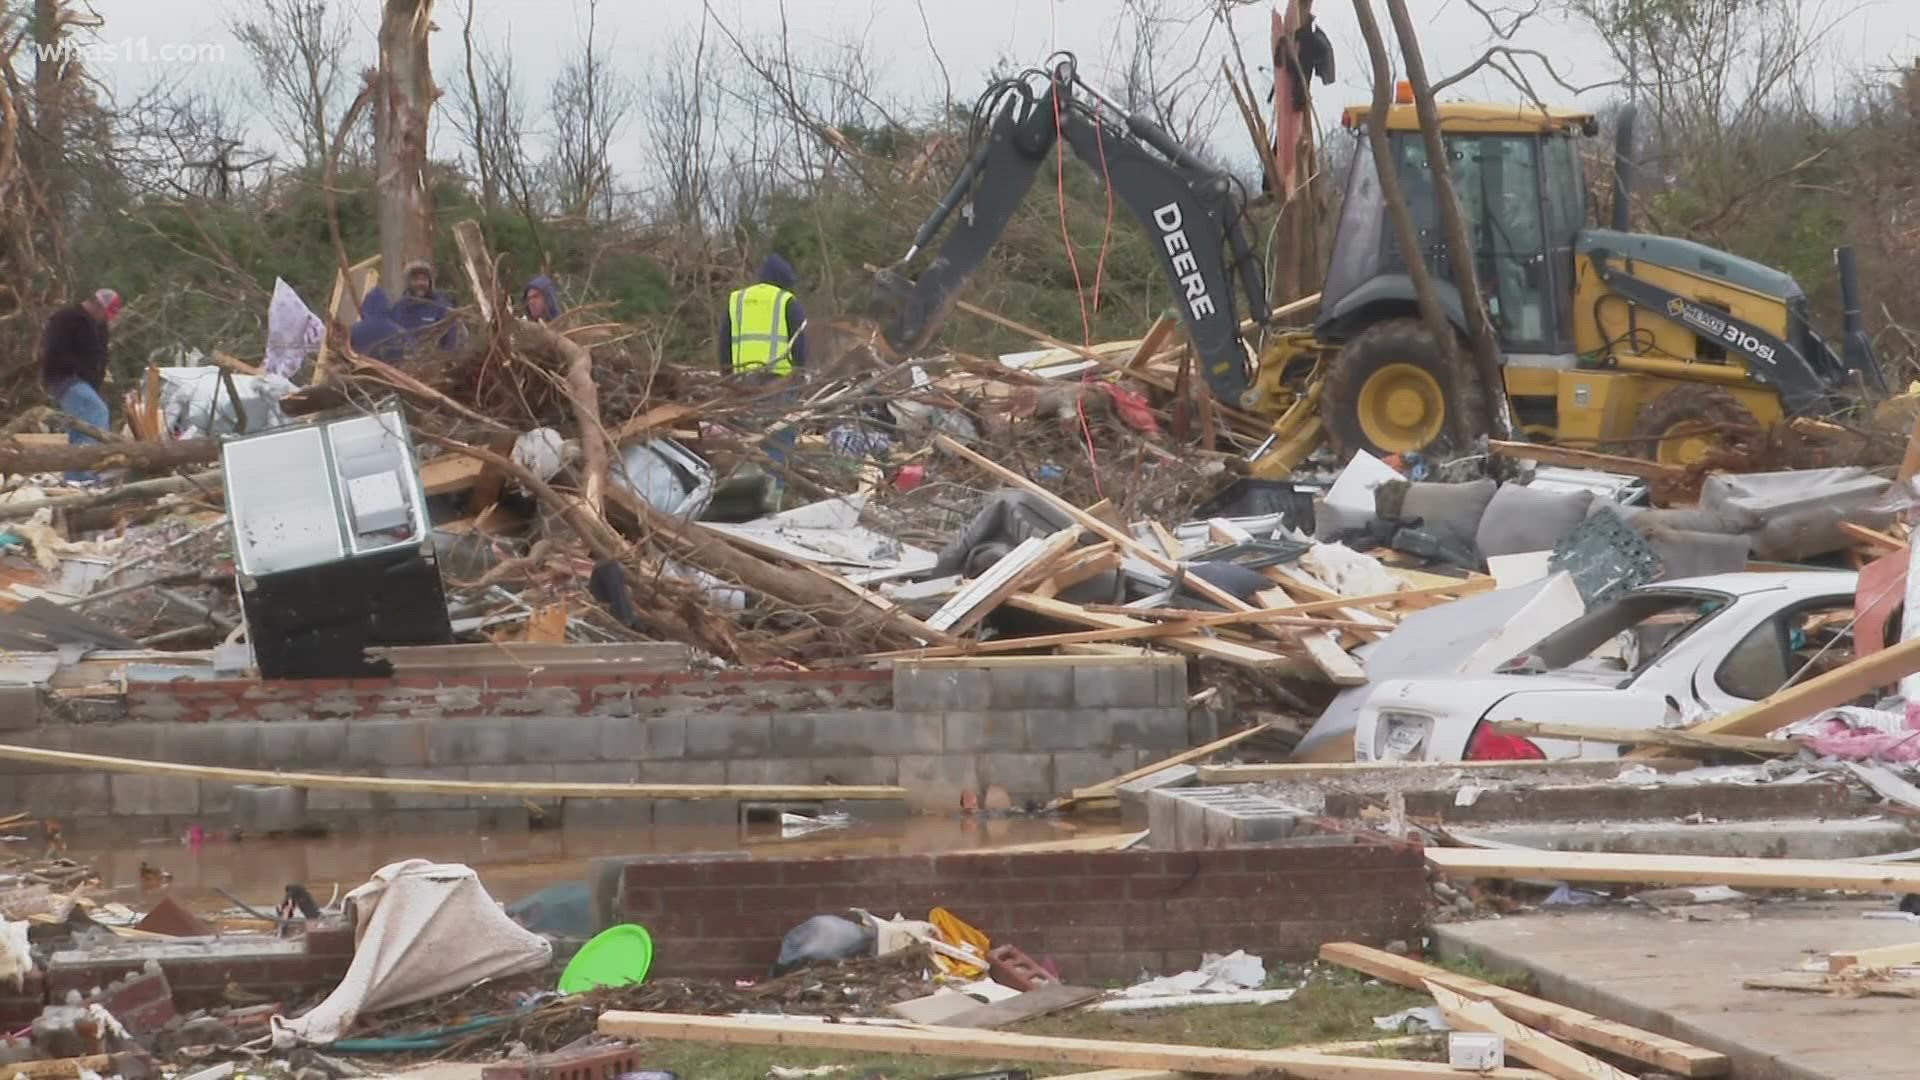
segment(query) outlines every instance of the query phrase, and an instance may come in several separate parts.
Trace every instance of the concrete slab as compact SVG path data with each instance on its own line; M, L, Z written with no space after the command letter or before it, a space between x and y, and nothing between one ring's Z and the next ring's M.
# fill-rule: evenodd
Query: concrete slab
M1782 820L1724 823L1658 822L1604 822L1476 826L1466 835L1525 847L1561 851L1602 852L1770 858L1845 859L1903 851L1915 847L1915 836L1900 819L1786 819Z
M1763 906L1750 918L1693 923L1635 911L1609 910L1438 925L1431 930L1442 955L1471 957L1494 970L1531 974L1544 998L1727 1053L1740 1080L1890 1080L1912 1076L1911 1000L1875 998L1849 999L1742 988L1743 979L1797 968L1810 954L1912 942L1920 929L1903 921L1862 919L1862 912L1888 910L1891 904L1880 902Z
M1408 815L1438 818L1447 822L1635 821L1700 817L1720 821L1839 816L1848 809L1849 786L1836 782L1761 785L1710 784L1648 788L1614 783L1565 786L1519 786L1484 790L1468 805L1457 802L1459 784L1403 793ZM1330 817L1355 818L1375 800L1360 791L1328 791L1323 814Z

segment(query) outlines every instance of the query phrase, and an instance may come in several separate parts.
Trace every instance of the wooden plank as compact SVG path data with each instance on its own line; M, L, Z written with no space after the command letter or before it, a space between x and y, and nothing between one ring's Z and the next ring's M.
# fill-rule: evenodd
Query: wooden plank
M1133 373L1158 353L1181 324L1176 315L1162 312L1156 319L1122 367L1123 372Z
M1421 770L1438 776L1451 771L1464 771L1468 773L1505 771L1530 772L1565 770L1594 773L1609 777L1618 774L1625 766L1623 762L1610 760L1419 762L1366 762L1346 760L1330 762L1298 762L1213 766L1200 766L1200 781L1210 784L1335 780L1352 779L1357 773L1413 773ZM1689 760L1676 767L1694 767L1698 761Z
M1906 542L1888 534L1851 522L1840 522L1837 526L1840 531L1852 539L1866 544L1882 553L1888 553L1905 550L1908 546Z
M1524 721L1497 721L1492 726L1500 734L1528 737L1568 739L1626 745L1734 752L1772 756L1796 755L1800 748L1797 743L1749 736L1705 735L1686 729L1638 729L1603 727L1563 723Z
M1785 725L1850 702L1863 695L1920 671L1920 637L1878 651L1742 708L1685 729L1697 734L1764 736Z
M1142 830L1131 832L1104 833L1099 835L966 849L949 854L975 855L1054 852L1059 853L1118 851L1135 847L1147 838L1149 832Z
M1820 993L1849 998L1861 995L1920 998L1920 979L1902 978L1882 978L1836 977L1813 972L1784 972L1775 975L1750 978L1742 981L1743 988Z
M569 617L568 604L561 602L537 607L526 623L524 640L529 643L554 644L564 644Z
M1023 475L1007 468L945 435L936 437L936 447L964 459L1011 485L1033 494L1088 530L1116 544L1118 548L1136 555L1163 572L1171 575L1178 572L1178 561L1138 541L1128 532L1088 513ZM1196 576L1188 575L1185 586L1231 612L1252 610L1251 606L1220 587Z
M1067 1074L1062 1074L1046 1078L1044 1080L1191 1080L1190 1074L1163 1070L1127 1069L1107 1069Z
M1082 531L1079 525L1071 525L1044 537L1030 537L994 563L981 577L961 590L925 622L933 628L955 634L965 633L994 611L1021 588L1046 574L1078 541Z
M1403 1078L1459 1078L1445 1063L1350 1058L1276 1050L1238 1050L1227 1048L1099 1040L927 1027L877 1027L843 1023L815 1023L797 1019L748 1021L727 1017L608 1010L600 1015L597 1031L618 1038L823 1049L908 1055L1164 1070L1231 1075L1278 1071L1293 1080L1399 1080ZM1535 1071L1502 1068L1477 1075L1493 1080L1532 1080L1543 1075Z
M1201 759L1238 744L1266 730L1270 725L1264 721L1201 745L1189 749L1086 788L1076 788L1073 792L1073 799L1090 799L1115 795L1118 786L1169 768Z
M1343 649L1331 633L1324 631L1308 631L1299 638L1314 666L1333 684L1339 686L1363 686L1370 681L1362 664Z
M1192 624L1182 623L1155 624L1123 616L1101 614L1055 599L1048 599L1029 594L1017 594L1009 601L1013 606L1067 622L1077 622L1103 629L1136 631L1133 637L1156 637L1169 647L1247 667L1259 668L1281 666L1288 662L1288 657L1263 649L1193 633ZM1118 635L1117 639L1125 640L1128 635Z
M1904 944L1864 949L1834 952L1829 954L1829 972L1838 973L1850 968L1875 969L1920 965L1920 941Z
M993 1029L1048 1015L1084 1004L1101 996L1099 989L1052 983L1043 985L1002 1001L979 1005L943 1021L949 1027L975 1029Z
M479 459L457 454L443 454L421 465L419 472L423 493L429 497L440 496L470 489L475 485L486 468L486 464Z
M1484 850L1428 848L1425 854L1430 865L1460 877L1542 879L1575 882L1635 883L1669 885L1724 885L1749 888L1820 889L1867 892L1920 892L1920 867L1848 863L1826 860L1560 852L1525 849Z
M1506 1055L1536 1067L1559 1080L1636 1080L1633 1076L1573 1047L1538 1032L1506 1016L1490 1002L1468 998L1428 979L1425 986L1452 1027L1464 1031L1497 1034L1504 1040Z
M525 671L554 670L614 673L615 666L632 671L685 671L690 661L690 650L683 643L625 642L582 644L520 643L487 643L419 646L376 646L365 650L367 656L389 662L397 672L444 668L473 669L513 668Z
M1726 1055L1501 986L1451 972L1431 964L1353 943L1331 943L1321 946L1320 958L1411 989L1425 990L1429 981L1470 999L1490 1001L1506 1015L1560 1039L1577 1042L1688 1078L1722 1077L1731 1072L1731 1061Z
M623 424L614 435L614 443L619 444L651 432L655 429L668 428L679 421L700 416L702 409L677 402L667 402L653 407L642 413L633 417Z
M1688 471L1681 467L1661 464L1647 460L1533 443L1489 440L1489 453L1494 456L1532 460L1542 464L1603 471L1633 476L1648 480L1680 481L1685 479Z
M200 766L0 744L0 758L57 767L126 774L160 776L234 784L299 787L307 789L469 797L479 795L525 798L640 799L733 799L773 801L892 800L905 798L905 788L894 786L645 784L437 780L357 776Z

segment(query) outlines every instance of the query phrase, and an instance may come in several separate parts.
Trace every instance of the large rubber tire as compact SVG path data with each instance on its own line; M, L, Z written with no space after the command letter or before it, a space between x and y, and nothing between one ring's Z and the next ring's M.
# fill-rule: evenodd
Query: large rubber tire
M1452 361L1418 318L1397 318L1368 327L1340 349L1325 379L1320 406L1331 444L1342 456L1360 448L1379 456L1416 451L1429 454L1467 445L1484 432L1485 402L1483 389L1463 347L1454 351L1459 361Z
M1684 466L1697 465L1719 452L1740 452L1741 440L1726 433L1730 428L1754 431L1760 426L1754 415L1728 391L1711 385L1678 385L1642 407L1635 425L1635 449L1642 457L1665 464Z

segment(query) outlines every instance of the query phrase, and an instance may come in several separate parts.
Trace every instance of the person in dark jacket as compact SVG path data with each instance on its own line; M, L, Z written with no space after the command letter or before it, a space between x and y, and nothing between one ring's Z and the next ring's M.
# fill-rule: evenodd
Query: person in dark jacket
M100 390L107 373L110 327L122 309L122 299L116 291L104 287L82 301L53 311L44 326L40 341L39 360L42 386L56 406L77 420L102 430L110 423L110 412ZM69 431L69 442L76 445L97 442L94 437L75 429ZM70 471L65 476L70 483L83 484L95 478L89 471Z
M396 363L404 359L407 349L407 338L392 316L392 302L384 288L375 285L362 299L359 318L350 330L350 345L355 352L389 363Z
M539 275L529 281L523 291L523 303L526 320L536 322L550 322L564 311L557 297L557 288L553 280L547 275Z
M451 294L436 289L434 272L430 263L424 260L415 260L407 264L403 277L405 292L391 301L391 317L405 335L409 353L433 347L450 350L458 347L462 337L460 325L452 318L455 305Z

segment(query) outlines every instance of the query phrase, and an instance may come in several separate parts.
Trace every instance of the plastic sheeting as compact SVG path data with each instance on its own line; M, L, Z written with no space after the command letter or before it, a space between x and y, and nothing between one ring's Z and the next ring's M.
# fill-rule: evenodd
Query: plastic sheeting
M285 280L277 278L268 313L268 337L262 369L268 375L290 380L318 349L324 338L325 326Z
M483 980L539 968L551 961L551 943L517 925L485 891L471 867L417 859L388 864L345 898L346 911L356 926L356 950L349 970L331 995L306 1014L294 1019L272 1018L274 1046L286 1049L303 1042L323 1046L341 1038L363 1011L376 1011L469 987Z
M674 440L658 439L622 447L620 468L613 473L612 479L633 492L655 509L670 515L696 520L712 501L716 478L706 462Z
M252 376L231 374L216 366L159 368L161 413L170 434L177 439L256 432L285 425L287 420L280 407L280 399L297 389L288 379L275 375Z

